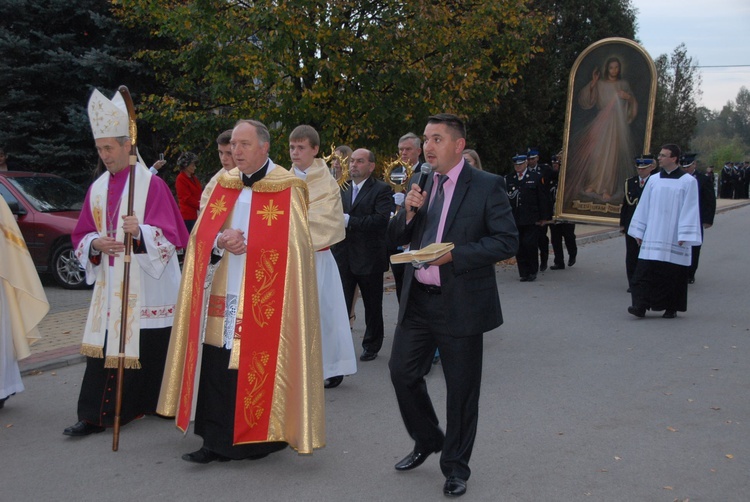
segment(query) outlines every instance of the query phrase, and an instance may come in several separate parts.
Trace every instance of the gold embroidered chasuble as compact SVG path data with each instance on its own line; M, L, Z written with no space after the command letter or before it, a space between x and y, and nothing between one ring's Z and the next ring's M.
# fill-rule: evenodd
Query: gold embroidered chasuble
M272 166L267 175L253 185L249 224L246 230L248 253L236 314L235 332L231 345L230 369L238 369L237 413L235 417L235 444L283 440L300 453L309 453L325 444L323 384L320 325L313 248L308 226L307 190L304 183L283 168ZM227 252L217 265L209 265L214 241L219 232L229 227L239 193L250 188L243 186L240 171L236 168L219 176L199 217L187 248L179 297L157 413L176 417L178 427L185 432L191 416L199 379L200 342L219 347L225 347L226 300L228 265ZM282 236L274 233L282 222L289 227ZM271 337L268 327L278 323Z
M0 287L4 288L4 293L10 319L10 336L12 336L16 359L21 360L31 355L29 346L40 338L38 325L50 309L49 304L23 237L13 215L4 200L0 200L0 265Z

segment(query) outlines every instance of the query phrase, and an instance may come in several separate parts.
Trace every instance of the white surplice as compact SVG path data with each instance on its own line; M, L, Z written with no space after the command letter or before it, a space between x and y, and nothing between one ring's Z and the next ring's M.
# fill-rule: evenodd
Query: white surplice
M642 241L639 254L639 259L667 262L684 266L690 266L692 247L702 243L698 196L698 185L692 176L684 175L679 178L667 178L658 174L650 177L641 197L628 229L628 234Z
M311 236L316 247L315 258L321 325L323 365L324 378L355 374L357 370L357 364L343 289L337 264L328 245L344 239L343 212L338 186L331 176L324 162L317 158L313 164L305 173L294 167L291 172L307 182L310 195L310 206L309 215ZM331 232L331 227L337 227L339 232ZM324 244L323 250L318 248Z

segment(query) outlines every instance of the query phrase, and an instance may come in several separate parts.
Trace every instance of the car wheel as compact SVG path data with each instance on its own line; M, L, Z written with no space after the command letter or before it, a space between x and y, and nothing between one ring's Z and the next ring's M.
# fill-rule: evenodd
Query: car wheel
M66 289L82 289L88 286L85 281L85 272L81 267L79 262L75 256L71 243L65 243L58 247L53 254L53 256L50 269L54 279L61 286Z

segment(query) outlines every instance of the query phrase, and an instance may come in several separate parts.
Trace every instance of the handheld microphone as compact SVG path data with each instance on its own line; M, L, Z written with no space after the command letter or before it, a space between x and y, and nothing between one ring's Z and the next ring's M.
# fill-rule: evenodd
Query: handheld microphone
M423 192L426 184L432 172L432 167L429 163L425 163L422 165L420 177L418 183L419 188L421 193ZM411 208L412 212L417 212L418 208L412 206Z

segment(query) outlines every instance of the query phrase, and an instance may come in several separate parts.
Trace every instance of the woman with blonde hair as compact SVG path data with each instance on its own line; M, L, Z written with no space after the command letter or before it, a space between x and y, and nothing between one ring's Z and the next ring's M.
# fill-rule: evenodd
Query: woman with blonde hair
M463 152L463 156L466 161L473 167L479 170L483 170L480 159L476 151L472 149L464 149Z

